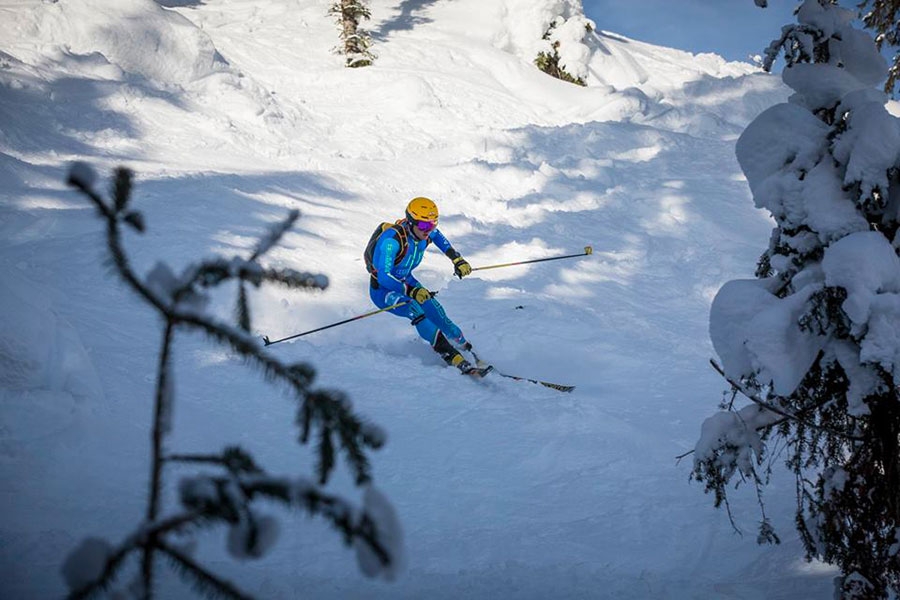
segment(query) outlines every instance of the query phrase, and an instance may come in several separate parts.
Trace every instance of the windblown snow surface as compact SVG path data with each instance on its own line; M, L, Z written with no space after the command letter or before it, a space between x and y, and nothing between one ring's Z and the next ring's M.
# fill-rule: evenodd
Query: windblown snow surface
M376 224L400 217L409 198L425 194L441 206L440 228L474 267L593 250L589 257L484 271L458 281L447 258L432 251L418 272L479 350L501 371L578 386L571 394L493 376L479 383L446 368L404 320L383 314L269 348L284 360L310 360L318 369L317 385L346 390L359 413L388 431L388 445L372 455L375 484L397 510L405 539L406 567L394 583L365 578L337 534L321 521L270 510L282 523L277 545L262 560L238 563L224 550L227 531L201 532L195 558L261 598L698 598L829 598L833 570L804 562L792 522L794 484L778 472L764 499L784 544L757 546L758 501L750 488L738 490L731 502L742 537L689 476L691 461L674 458L694 447L703 419L715 411L726 385L709 366L708 310L723 281L751 276L772 224L755 208L733 153L737 136L756 115L789 95L779 79L745 64L648 45L598 29L582 57L588 88L553 80L533 67L533 50L552 14L546 0L373 0L374 67L344 69L328 0L1 0L0 5L0 463L0 598L58 598L67 592L60 570L67 554L88 536L118 544L143 518L149 470L149 432L160 331L159 319L114 277L106 260L103 225L87 202L63 184L71 161L88 160L106 179L114 166L127 165L138 174L133 203L146 217L148 232L124 240L138 273L163 260L177 270L202 256L247 254L257 236L296 207L303 215L269 264L326 274L331 286L316 295L265 288L252 296L255 330L274 339L371 311L361 253ZM310 449L295 444L294 404L233 355L190 333L176 339L176 402L170 450L207 453L241 443L272 473L309 476L313 468ZM363 495L342 469L327 488L361 503ZM187 597L193 592L170 573L161 579L161 597ZM178 473L169 472L166 503L173 507Z

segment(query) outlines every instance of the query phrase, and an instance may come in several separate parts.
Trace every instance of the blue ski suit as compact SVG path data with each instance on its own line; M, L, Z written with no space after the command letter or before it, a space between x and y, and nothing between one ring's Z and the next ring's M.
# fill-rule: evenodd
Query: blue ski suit
M420 240L416 239L407 222L403 222L401 226L405 230L408 247L405 255L396 265L395 262L402 246L397 233L391 227L382 232L376 243L372 260L376 275L370 276L370 297L376 306L384 308L403 301L409 301L404 305L393 309L387 312L409 319L416 328L419 335L435 348L440 331L452 344L461 345L467 343L459 327L449 319L440 303L434 298L420 304L409 297L406 292L421 285L411 272L421 263L427 246L432 243L452 259L459 256L444 235L436 228L431 231L426 239Z

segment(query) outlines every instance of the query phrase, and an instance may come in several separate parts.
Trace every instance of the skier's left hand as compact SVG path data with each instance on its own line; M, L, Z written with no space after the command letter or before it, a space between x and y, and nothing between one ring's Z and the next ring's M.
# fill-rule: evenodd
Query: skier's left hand
M453 260L454 268L454 272L457 277L461 279L471 273L472 269L470 265L462 256L459 256Z

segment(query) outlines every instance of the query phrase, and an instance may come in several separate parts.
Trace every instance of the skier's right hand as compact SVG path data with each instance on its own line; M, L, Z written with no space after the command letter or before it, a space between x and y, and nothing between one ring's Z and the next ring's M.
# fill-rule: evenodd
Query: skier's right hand
M426 302L432 298L432 293L428 290L426 288L418 286L414 287L409 286L407 290L407 295L415 301L420 304Z

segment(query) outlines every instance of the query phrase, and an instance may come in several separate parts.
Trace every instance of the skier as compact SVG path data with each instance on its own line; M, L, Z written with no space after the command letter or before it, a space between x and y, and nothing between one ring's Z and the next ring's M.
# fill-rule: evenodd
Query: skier
M443 308L430 291L421 285L411 272L420 264L427 246L432 243L453 261L455 275L461 279L471 273L471 266L452 246L445 236L437 229L438 208L430 198L416 197L408 203L404 218L392 223L384 223L373 233L364 256L370 276L370 297L376 306L384 308L404 301L408 303L388 311L394 314L409 319L417 331L448 364L456 367L464 374L482 376L487 371L474 366L464 358L459 349L468 350L472 348L459 328L446 314Z

